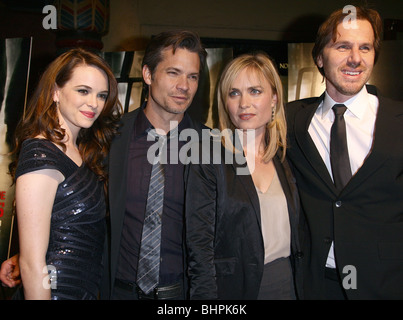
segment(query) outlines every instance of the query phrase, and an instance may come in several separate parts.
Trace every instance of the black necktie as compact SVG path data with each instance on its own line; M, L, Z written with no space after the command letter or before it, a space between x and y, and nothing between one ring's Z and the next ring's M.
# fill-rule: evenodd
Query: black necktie
M339 191L342 190L351 178L352 177L348 151L346 133L346 127L344 118L344 114L347 108L344 104L335 104L332 109L333 109L335 115L335 119L331 129L330 142L330 158L333 176L334 183L336 187Z
M161 218L163 209L164 189L165 176L164 175L164 168L157 156L153 164L150 178L148 196L146 207L145 217L143 225L142 237L138 264L137 279L137 286L146 294L152 291L159 283L160 256L161 234ZM166 137L157 135L154 130L150 130L149 134L155 137L159 144L159 155L161 155L162 149L166 140Z

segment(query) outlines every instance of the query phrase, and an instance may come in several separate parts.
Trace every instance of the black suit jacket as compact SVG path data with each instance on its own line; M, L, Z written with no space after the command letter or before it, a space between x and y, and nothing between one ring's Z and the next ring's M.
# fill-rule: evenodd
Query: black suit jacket
M110 243L109 254L110 259L108 271L109 275L104 277L101 295L102 298L108 299L114 284L119 254L121 237L125 212L127 177L126 172L130 142L130 138L134 129L135 120L141 108L139 108L131 112L124 114L121 121L121 127L118 135L113 141L109 155L109 188L108 186L109 196ZM208 128L200 123L190 120L191 124L191 128L196 130L201 138L201 131ZM184 279L185 290L183 291L186 293L187 280Z
M342 191L338 193L325 165L308 132L308 128L312 118L324 95L320 97L305 99L290 103L286 106L290 147L287 154L294 171L300 194L302 207L307 219L311 234L311 253L306 266L305 298L318 299L324 298L324 280L325 264L332 241L334 239L335 256L339 274L349 289L345 291L349 299L403 299L403 103L390 100L379 95L379 106L372 149L361 167ZM376 88L368 86L368 91L376 95ZM350 287L356 283L356 289Z
M256 299L258 295L264 267L264 247L261 226L260 206L258 196L251 175L239 175L236 170L241 167L233 159L233 164L225 164L225 158L224 154L229 152L222 147L221 157L221 164L192 164L187 168L188 174L186 192L186 235L189 261L190 299ZM298 237L304 234L297 229L303 223L299 214L299 200L294 178L286 161L282 163L276 156L274 162L277 173L285 194L289 211L292 238L291 242L292 262L294 267L297 291L302 285L302 277L300 273L300 265L303 254L300 250L300 241Z

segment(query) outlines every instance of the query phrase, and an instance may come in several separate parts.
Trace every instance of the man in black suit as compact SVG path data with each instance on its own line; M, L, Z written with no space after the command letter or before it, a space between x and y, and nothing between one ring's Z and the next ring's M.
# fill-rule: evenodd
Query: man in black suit
M292 102L286 107L290 147L287 153L295 173L302 203L311 233L311 247L306 267L305 298L312 299L403 299L403 104L378 95L375 87L366 85L379 53L382 21L378 13L374 10L356 7L351 13L343 13L343 9L335 12L320 26L312 54L315 62L326 83L326 91L320 98L310 98ZM332 109L335 104L344 104L333 109L343 109L342 115ZM342 155L346 155L344 165ZM338 148L344 144L344 149Z
M172 132L177 129L180 133L185 129L194 129L201 134L202 124L193 122L186 112L192 101L197 90L200 72L205 60L206 52L196 34L186 31L162 32L153 38L145 51L142 67L143 79L148 89L147 101L139 108L123 116L120 134L112 143L109 159L109 194L111 233L110 271L111 277L111 289L110 298L115 299L186 299L187 295L185 270L183 227L184 203L184 165L178 158L173 162L169 157L164 165L165 179L160 248L159 283L151 292L145 292L139 288L137 274L148 193L152 164L148 158L150 148L157 142L148 140L148 131L154 129L158 132L167 133L166 137L172 136ZM178 146L168 138L167 147L167 156L178 155L178 151L184 143L180 138ZM104 292L101 297L109 299L109 294Z

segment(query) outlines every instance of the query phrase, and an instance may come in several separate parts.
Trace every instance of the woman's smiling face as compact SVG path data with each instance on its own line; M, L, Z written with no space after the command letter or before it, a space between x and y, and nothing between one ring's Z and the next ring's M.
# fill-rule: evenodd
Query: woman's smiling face
M70 131L76 133L82 128L90 128L102 111L104 107L108 94L108 79L105 73L97 67L85 65L79 65L74 69L70 80L61 88L57 87L54 93L54 101L58 102L58 110L60 123L64 128L68 127Z

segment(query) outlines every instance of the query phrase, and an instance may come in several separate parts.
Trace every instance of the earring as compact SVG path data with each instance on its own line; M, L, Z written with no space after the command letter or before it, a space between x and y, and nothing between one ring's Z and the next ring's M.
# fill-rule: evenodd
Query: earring
M272 110L271 122L273 122L275 117L275 113L276 107L277 106L273 105Z

